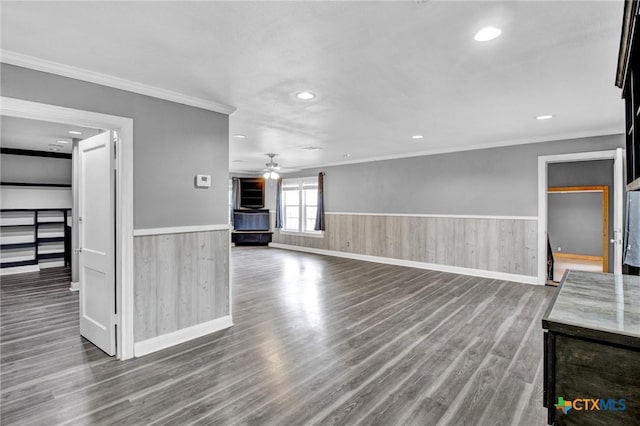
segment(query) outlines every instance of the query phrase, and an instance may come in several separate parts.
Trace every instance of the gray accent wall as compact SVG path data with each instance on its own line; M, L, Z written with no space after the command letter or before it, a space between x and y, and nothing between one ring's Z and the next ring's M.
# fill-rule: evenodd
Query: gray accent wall
M325 171L325 193L326 211L333 212L431 214L530 216L537 216L538 156L543 155L609 150L624 146L623 135L606 136L565 140L460 152L308 169L285 177L314 176L320 171Z
M602 256L602 193L577 192L573 193L548 193L548 233L553 252L594 256Z
M228 116L206 110L95 84L1 63L1 80L2 96L131 118L134 118L134 229L221 224L227 223L228 135ZM195 188L194 183L195 174L207 174L212 176L212 187L207 189Z
M228 116L206 110L94 84L9 65L1 64L1 82L2 96L125 117L133 118L134 183L134 229L142 229L220 224L228 224ZM183 234L138 236L134 240L134 335L137 342L180 330L229 315L229 234L226 230ZM195 188L196 174L212 175L212 188Z
M537 221L520 217L538 217L538 156L545 155L610 150L624 146L624 135L611 135L425 156L336 166L303 170L285 177L315 176L320 170L325 172L325 199L327 215L327 231L322 239L275 232L273 241L286 245L406 260L466 269L470 274L479 274L483 271L513 274L510 279L528 282L537 275ZM490 219L403 217L399 219L395 215L515 216L520 218L494 218ZM377 225L367 228L369 222ZM367 216L369 212L380 216Z
M613 187L613 169L614 165L613 160L600 160L595 161L564 163L553 163L548 165L548 187L554 187L577 186L607 186L609 189L609 239L613 237L613 198L614 194ZM549 228L553 251L556 251L558 246L563 247L562 244L567 245L564 241L570 241L566 238L562 237L558 241L557 231L552 232L551 228ZM614 250L613 245L609 244L609 272L613 272L613 268ZM556 219L551 217L554 213L553 206L549 203L548 208L549 221ZM574 243L570 242L569 245L574 247ZM564 248L563 251L568 252Z

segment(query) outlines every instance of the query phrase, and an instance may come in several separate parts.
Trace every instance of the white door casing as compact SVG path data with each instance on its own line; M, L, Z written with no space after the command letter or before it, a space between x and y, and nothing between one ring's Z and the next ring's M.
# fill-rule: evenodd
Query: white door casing
M614 207L613 228L614 234L611 242L614 246L614 274L622 274L623 250L623 221L624 199L624 175L623 171L624 159L624 152L622 148L618 148L615 153L614 168Z
M614 150L563 154L539 156L538 163L538 283L544 285L546 281L547 224L547 180L548 164L553 163L614 159L613 214L614 235L610 242L615 245L613 259L609 262L614 264L613 270L615 274L622 274L622 238L623 234L622 227L623 220L624 180L623 170L625 152L623 148L618 148Z
M79 272L80 334L109 355L114 355L116 350L115 325L115 264L114 251L115 247L114 188L114 177L113 132L107 131L79 142L79 169L78 214L79 236Z
M100 129L118 130L116 190L116 271L117 341L117 357L122 360L134 358L133 315L134 317L133 265L133 119L129 118L47 104L0 96L0 115L28 119L47 121Z

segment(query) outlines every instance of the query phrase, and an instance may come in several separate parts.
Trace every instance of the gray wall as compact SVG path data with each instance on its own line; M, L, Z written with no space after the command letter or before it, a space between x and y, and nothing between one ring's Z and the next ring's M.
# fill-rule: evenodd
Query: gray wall
M3 96L132 118L134 119L134 227L138 229L227 223L228 135L228 116L205 110L99 85L5 64L1 64L1 75L0 84ZM195 189L194 178L196 174L212 174L212 187L208 189Z
M549 164L548 173L548 187L574 186L607 186L609 190L609 240L613 235L613 160L600 160L596 161L565 163L557 163ZM568 245L573 247L576 244L569 239L556 235L557 231L550 235L553 251L557 250L558 245ZM613 264L614 248L610 243L609 248L609 271L613 272ZM554 209L549 203L548 208L549 222L554 213ZM563 238L558 240L557 236Z
M332 212L483 215L537 216L537 157L541 155L608 150L624 146L624 139L622 135L607 136L558 141L400 159L353 164L305 170L287 177L316 175L318 171L326 171L325 182L326 211Z
M71 172L72 170L71 159L27 156L20 155L0 154L0 179L4 182L39 183L62 184L71 184Z
M602 193L549 193L548 198L548 234L553 251L557 252L595 256L602 256Z

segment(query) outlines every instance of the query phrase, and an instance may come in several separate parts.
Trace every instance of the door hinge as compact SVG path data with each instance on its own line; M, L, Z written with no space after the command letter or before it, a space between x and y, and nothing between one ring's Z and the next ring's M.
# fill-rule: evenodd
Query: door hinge
M111 321L112 325L118 325L119 322L118 315L114 313L111 316Z
M118 165L117 156L117 139L114 138L113 143L113 157L114 161L113 164L114 170L117 170L117 163Z

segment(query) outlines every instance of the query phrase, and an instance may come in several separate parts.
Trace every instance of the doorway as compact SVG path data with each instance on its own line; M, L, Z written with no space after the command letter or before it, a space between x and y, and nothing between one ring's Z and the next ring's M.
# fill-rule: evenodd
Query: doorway
M612 191L608 191L607 196L612 202L612 213L608 218L612 225L608 236L607 249L605 250L605 241L602 242L602 256L609 251L609 244L613 247L608 259L611 271L616 274L622 274L622 234L623 212L623 173L624 151L621 147L615 150L543 156L538 157L538 283L543 284L547 283L548 269L548 254L551 249L550 240L548 232L549 220L548 211L549 164L565 163L588 162L606 160L613 160L612 175ZM604 228L600 228L604 236Z
M114 181L117 196L114 200L115 228L114 248L115 258L115 289L115 315L108 319L117 326L114 338L117 343L116 356L120 359L131 359L134 353L133 328L133 119L73 109L10 98L0 97L0 115L94 128L109 129L118 132L117 144L114 148L119 155L113 159L113 170L116 171ZM88 309L94 309L89 304Z
M596 272L609 272L609 185L601 186L582 186L548 187L548 227L547 231L551 249L551 260L552 264L547 277L547 282L559 282L565 271L569 269ZM552 166L564 164L558 163Z

